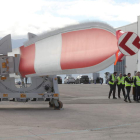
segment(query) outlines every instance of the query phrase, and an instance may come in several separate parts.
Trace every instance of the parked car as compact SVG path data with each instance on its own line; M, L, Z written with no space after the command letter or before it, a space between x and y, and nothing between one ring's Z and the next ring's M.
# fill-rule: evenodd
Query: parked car
M89 81L90 84L93 83L93 78L91 77L90 76Z
M76 80L76 84L81 84L81 83L85 84L89 84L89 79L88 75L81 75L77 77Z
M69 83L75 84L75 80L74 77L70 76L66 76L64 79L64 84L71 84Z
M99 83L103 83L103 78L99 77L96 78L98 79L94 79L93 82L94 84Z
M21 81L19 81L18 80L17 85L21 85Z
M62 78L59 76L57 76L57 80L58 84L62 84Z

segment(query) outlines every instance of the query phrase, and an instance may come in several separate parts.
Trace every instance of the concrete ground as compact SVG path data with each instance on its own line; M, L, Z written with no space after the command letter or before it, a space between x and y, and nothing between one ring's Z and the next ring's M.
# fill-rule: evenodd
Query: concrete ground
M64 85L59 85L60 97L61 100L64 104L64 108L61 110L52 110L46 102L30 102L26 103L8 102L4 102L4 101L0 103L0 140L49 140L47 139L54 140L119 140L140 140L140 104L135 102L129 103L124 102L122 96L122 99L108 99L108 93L109 89L108 85L97 85L91 84L83 85L85 84L77 85Z

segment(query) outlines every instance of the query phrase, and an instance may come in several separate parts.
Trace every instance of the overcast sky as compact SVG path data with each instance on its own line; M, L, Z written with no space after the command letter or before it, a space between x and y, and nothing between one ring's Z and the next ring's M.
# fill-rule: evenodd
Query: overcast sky
M103 21L113 26L113 27L117 27L125 25L137 21L137 16L140 15L140 0L0 0L0 38L8 34L11 34L13 39L22 38L28 37L27 36L27 32L33 32L31 33L39 34L47 31L53 29L62 27L71 24L73 24L85 21L91 21L98 20Z

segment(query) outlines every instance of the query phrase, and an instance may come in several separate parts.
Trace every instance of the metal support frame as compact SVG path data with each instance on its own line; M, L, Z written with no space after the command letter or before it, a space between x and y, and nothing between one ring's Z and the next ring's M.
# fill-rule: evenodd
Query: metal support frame
M57 81L56 76L44 76L40 77L33 77L32 79L32 83L30 87L25 87L25 86L18 88L15 85L15 78L12 78L8 77L7 79L3 80L0 79L0 98L2 99L6 99L6 98L10 99L11 98L16 98L18 102L19 101L23 99L24 100L35 98L40 99L38 98L42 98L44 101L47 98L51 100L53 99L55 103L55 100L59 100L59 94ZM49 88L46 92L45 88L46 84Z

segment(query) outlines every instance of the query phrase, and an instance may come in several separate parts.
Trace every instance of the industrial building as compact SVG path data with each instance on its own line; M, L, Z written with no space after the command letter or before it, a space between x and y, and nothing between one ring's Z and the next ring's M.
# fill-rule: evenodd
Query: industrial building
M114 71L118 72L119 73L126 74L130 72L132 76L134 75L136 71L140 71L140 50L138 53L133 56L126 56L124 60L122 62L118 62L117 65L114 66ZM121 30L125 32L130 31L134 32L135 33L139 36L140 36L140 16L137 17L137 22L131 23L133 24L128 24L128 25L117 28L115 29L117 30Z

